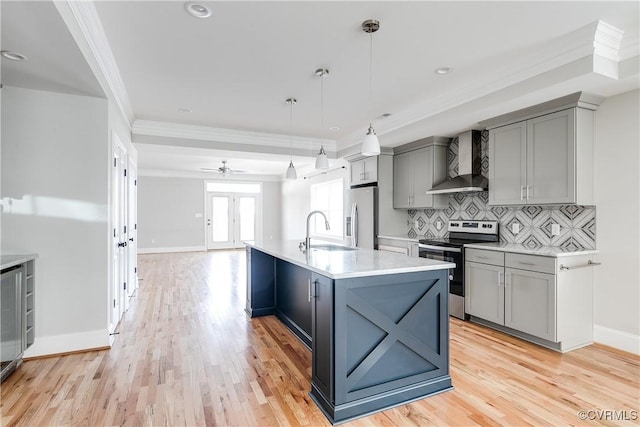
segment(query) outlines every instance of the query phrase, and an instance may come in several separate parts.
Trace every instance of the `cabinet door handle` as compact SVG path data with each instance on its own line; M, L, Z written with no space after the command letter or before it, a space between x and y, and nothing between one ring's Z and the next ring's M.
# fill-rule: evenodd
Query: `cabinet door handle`
M524 195L525 187L523 186L521 186L520 199L523 200L524 200Z
M308 302L311 302L311 279L308 279Z
M505 276L505 287L509 287L511 284L511 273L506 273Z
M529 200L530 196L530 186L527 185L526 188L526 199Z
M503 274L502 272L498 272L498 287L504 286L503 285L504 283L503 278Z

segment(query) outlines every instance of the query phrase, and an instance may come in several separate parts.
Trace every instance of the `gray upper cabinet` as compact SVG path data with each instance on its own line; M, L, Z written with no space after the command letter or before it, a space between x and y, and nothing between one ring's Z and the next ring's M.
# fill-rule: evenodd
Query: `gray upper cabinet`
M378 156L370 156L372 157L367 157L354 161L350 165L350 171L351 185L353 186L378 182Z
M594 204L593 193L593 155L594 111L597 107L598 98L587 96L583 94L576 94L483 122L490 129L489 146L489 205L559 204L577 204L590 205ZM565 107L575 105L572 109ZM589 102L584 101L585 96Z
M394 187L393 191L394 199L394 208L401 209L444 208L448 207L448 195L427 195L426 191L430 190L434 185L447 180L447 150L449 142L449 138L432 137L394 148Z
M527 161L526 132L526 122L521 122L498 128L490 131L489 148L490 161L489 168L489 203L493 205L509 205L525 203L523 188L526 184L526 165Z

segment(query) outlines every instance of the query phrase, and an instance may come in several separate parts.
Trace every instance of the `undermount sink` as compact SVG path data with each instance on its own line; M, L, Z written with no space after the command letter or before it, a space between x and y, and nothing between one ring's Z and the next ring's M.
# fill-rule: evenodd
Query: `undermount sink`
M356 249L356 248L351 247L332 244L321 244L317 245L311 245L310 249L313 250L339 251L352 251Z

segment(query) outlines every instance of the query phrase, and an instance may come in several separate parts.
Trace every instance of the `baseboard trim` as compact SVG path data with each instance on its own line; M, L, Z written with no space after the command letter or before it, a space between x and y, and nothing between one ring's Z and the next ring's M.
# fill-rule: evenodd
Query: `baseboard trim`
M107 328L96 330L78 333L49 336L36 336L34 343L24 354L24 359L53 355L99 349L110 348L109 341L109 332Z
M640 335L636 335L626 332L598 325L594 325L594 341L601 344L638 355L640 355Z
M191 252L207 251L205 246L191 246L189 247L174 247L152 248L138 248L138 254L147 254L168 253Z

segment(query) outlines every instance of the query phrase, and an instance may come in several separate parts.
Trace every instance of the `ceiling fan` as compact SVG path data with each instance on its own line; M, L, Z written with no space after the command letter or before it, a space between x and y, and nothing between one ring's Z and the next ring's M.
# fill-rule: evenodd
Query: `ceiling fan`
M237 173L245 173L245 171L244 171L233 169L227 166L227 162L228 161L224 160L222 162L222 166L221 166L217 168L200 168L201 171L206 172L216 172L221 174L224 176L226 176Z

